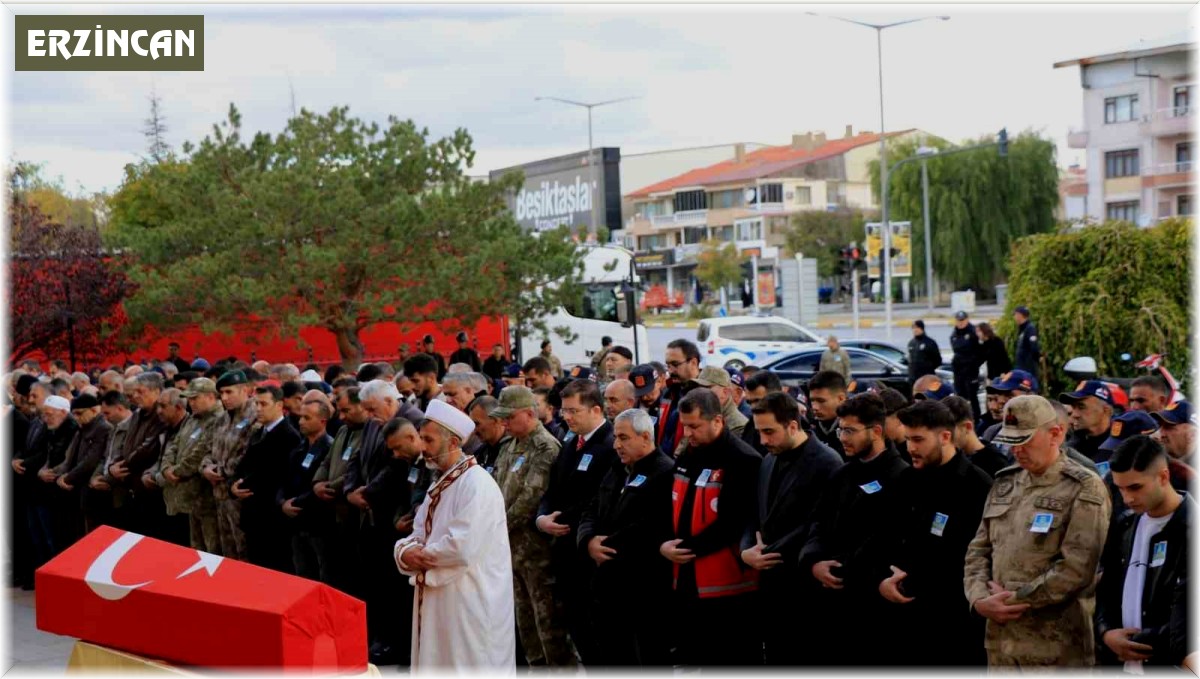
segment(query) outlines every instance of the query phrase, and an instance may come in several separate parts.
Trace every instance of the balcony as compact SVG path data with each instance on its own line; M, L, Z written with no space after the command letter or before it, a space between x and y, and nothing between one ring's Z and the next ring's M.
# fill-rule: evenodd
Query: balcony
M782 202L774 202L772 203L752 203L746 206L749 210L760 213L778 213L786 210L786 205Z
M1184 106L1159 109L1144 117L1140 123L1139 130L1142 135L1154 137L1162 137L1184 135L1189 134L1191 130L1191 125L1195 116L1196 108Z
M1143 188L1162 188L1184 186L1190 186L1194 180L1194 163L1190 161L1184 162L1168 163L1147 167L1143 173L1142 182Z
M702 226L706 225L708 210L691 210L665 215L655 215L650 218L651 225L656 228L667 228L697 226Z
M1069 148L1079 149L1083 149L1087 148L1089 137L1088 131L1084 130L1078 130L1073 128L1068 130L1067 142Z

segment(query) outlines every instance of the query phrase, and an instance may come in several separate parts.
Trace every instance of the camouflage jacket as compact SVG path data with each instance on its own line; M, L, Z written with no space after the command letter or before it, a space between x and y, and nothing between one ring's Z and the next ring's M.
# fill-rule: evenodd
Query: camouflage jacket
M236 414L226 413L226 420L214 436L211 451L202 459L201 468L212 467L225 479L229 479L246 450L252 433L258 429L256 406L253 400L248 400ZM222 500L230 497L227 483L218 483L213 486L214 499Z
M495 478L504 496L509 533L536 532L534 524L539 504L549 482L551 469L561 447L559 441L539 422L533 432L523 439L512 438L505 443L496 460Z
M215 435L227 423L228 416L219 404L208 412L191 415L183 424L178 433L166 446L154 479L162 489L168 515L191 513L197 504L204 499L209 482L200 475L200 465L205 456L211 453ZM173 483L167 479L163 473L168 467L179 480Z
M1103 481L1095 474L1062 453L1044 473L1036 477L1016 465L998 471L983 510L982 519L965 557L964 590L970 606L990 595L988 581L994 581L1016 594L1007 603L1031 605L1019 619L1000 625L988 620L985 642L990 654L995 652L1028 664L1093 664L1094 648L1092 617L1096 574L1109 523L1111 499Z

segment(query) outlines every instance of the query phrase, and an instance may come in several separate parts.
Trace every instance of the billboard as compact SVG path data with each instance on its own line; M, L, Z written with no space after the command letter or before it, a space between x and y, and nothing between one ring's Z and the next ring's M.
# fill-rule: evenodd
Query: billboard
M912 239L911 222L889 222L891 233L891 245L899 252L891 259L892 277L912 277ZM880 223L867 223L866 228L866 246L869 278L881 278L882 262L883 236Z
M507 199L509 207L518 223L527 230L536 231L550 230L564 224L574 229L585 226L589 232L594 232L596 223L606 225L611 231L621 229L619 168L620 148L594 148L596 161L594 169L587 163L588 153L584 152L497 170L489 173L489 181L495 181L507 173L519 170L525 174L525 182L522 188Z

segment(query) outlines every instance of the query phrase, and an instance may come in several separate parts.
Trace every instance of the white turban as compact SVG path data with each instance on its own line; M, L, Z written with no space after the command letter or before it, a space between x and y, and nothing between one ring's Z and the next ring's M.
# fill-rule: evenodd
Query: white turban
M464 413L452 405L443 401L434 399L430 402L425 413L425 418L438 423L456 434L462 441L466 441L475 428L474 422Z
M53 408L67 412L70 412L70 402L66 399L60 396L52 395L46 398L43 405L47 407Z

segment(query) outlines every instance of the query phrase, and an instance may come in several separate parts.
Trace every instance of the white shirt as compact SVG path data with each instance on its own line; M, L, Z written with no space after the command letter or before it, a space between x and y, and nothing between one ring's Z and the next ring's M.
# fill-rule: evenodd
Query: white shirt
M581 438L585 443L590 440L593 435L604 425L605 421L601 419L601 423L598 425L590 432L586 435Z
M1153 517L1143 513L1138 520L1124 583L1122 602L1122 627L1142 630L1142 601L1146 578L1152 559L1150 542L1153 536L1160 532L1173 516L1173 513L1160 517ZM1126 661L1124 668L1127 673L1140 675L1144 673L1142 661Z

